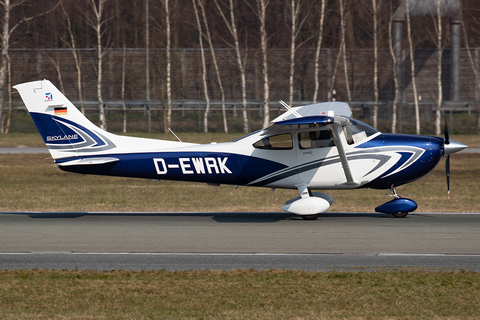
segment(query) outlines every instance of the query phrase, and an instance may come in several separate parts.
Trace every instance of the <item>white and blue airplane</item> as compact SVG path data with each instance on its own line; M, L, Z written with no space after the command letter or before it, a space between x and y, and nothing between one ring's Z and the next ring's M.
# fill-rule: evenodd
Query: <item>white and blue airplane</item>
M272 121L270 126L228 143L200 144L121 136L104 131L92 124L48 79L15 85L56 164L62 170L77 173L168 180L175 180L207 183L213 185L227 184L231 185L291 189L297 189L300 195L286 202L282 210L299 215L305 219L312 220L328 210L333 201L332 197L325 193L312 190L353 189L366 188L391 190L393 199L374 210L403 218L418 207L413 200L398 196L395 188L423 177L435 167L444 155L446 159L447 185L449 190L449 155L464 149L466 145L448 139L447 125L445 129L445 138L399 134L383 134L366 124L351 118L352 112L348 104L341 102L325 102L291 108L286 105L287 111Z

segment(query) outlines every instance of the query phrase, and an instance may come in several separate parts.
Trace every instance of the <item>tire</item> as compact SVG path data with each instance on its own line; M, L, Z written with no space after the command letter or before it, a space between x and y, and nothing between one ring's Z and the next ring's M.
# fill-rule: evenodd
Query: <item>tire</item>
M395 213L391 215L395 218L404 218L410 213L408 212L398 212L400 213Z
M313 215L301 215L302 219L307 220L315 220L321 215L319 214L315 214Z

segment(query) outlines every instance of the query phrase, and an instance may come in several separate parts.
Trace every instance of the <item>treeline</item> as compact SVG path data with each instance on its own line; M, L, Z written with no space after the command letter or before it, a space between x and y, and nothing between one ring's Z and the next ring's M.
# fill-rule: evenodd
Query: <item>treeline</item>
M11 5L18 4L10 11L10 25L15 24L26 18L33 17L56 6L52 12L23 23L11 34L11 48L67 48L63 38L68 40L69 36L62 7L52 0L10 0ZM106 0L103 14L105 46L111 48L122 48L124 44L128 48L145 48L146 44L145 32L146 20L145 8L146 0ZM373 48L373 23L372 0L343 0L346 26L346 47L350 49ZM192 0L170 0L171 16L172 48L199 48L198 37ZM270 0L267 7L266 18L266 30L269 48L288 48L290 44L291 23L290 0ZM64 8L70 18L78 48L94 48L97 42L95 31L89 24L88 19L93 13L89 0L62 0ZM234 8L237 22L240 45L244 48L258 48L260 44L259 22L256 16L256 0L234 0ZM299 19L305 20L299 31L299 41L305 47L315 48L318 37L321 11L321 0L299 0ZM341 40L340 15L340 0L326 0L324 31L322 48L338 48ZM166 43L165 26L165 13L163 0L149 0L150 34L150 48L164 48ZM218 48L229 48L232 41L213 0L202 0L211 30L213 45ZM462 0L462 16L469 40L469 45L473 47L480 46L480 0ZM413 42L416 48L436 48L434 17L412 17ZM379 31L379 48L388 48L388 25L391 14L399 5L401 0L377 0L378 12L377 16ZM446 47L449 47L448 26L448 19L444 19ZM0 5L0 20L4 17L5 5ZM226 8L229 0L218 0L219 4ZM408 46L406 37L404 47Z
M83 113L83 100L98 100L101 126L106 129L105 100L122 100L125 110L125 100L159 100L164 106L164 131L170 126L172 105L187 100L204 100L203 130L208 131L210 100L221 101L224 131L229 131L224 108L226 101L241 101L244 122L243 131L247 132L247 100L261 101L265 127L270 122L269 105L271 100L284 99L290 105L302 101L315 102L335 99L349 101L369 101L374 103L373 123L376 127L379 101L394 106L388 112L392 118L391 131L396 132L397 107L414 100L418 134L420 133L418 97L423 95L424 101L438 101L436 131L440 130L438 119L442 99L449 99L450 84L448 71L448 50L451 41L448 14L437 17L437 8L447 8L460 0L407 0L413 7L427 3L430 14L410 15L408 36L402 38L402 61L395 60L391 35L392 17L399 7L405 6L405 0L139 0L56 0L2 0L0 4L0 22L2 46L0 73L1 132L8 132L12 103L11 85L48 74L65 93L79 101ZM480 47L480 0L463 0L459 6L462 23L462 48ZM461 78L463 91L477 92L480 81L478 50L463 50L461 59L462 71L470 74ZM413 60L421 60L416 66ZM399 85L395 79L403 79Z

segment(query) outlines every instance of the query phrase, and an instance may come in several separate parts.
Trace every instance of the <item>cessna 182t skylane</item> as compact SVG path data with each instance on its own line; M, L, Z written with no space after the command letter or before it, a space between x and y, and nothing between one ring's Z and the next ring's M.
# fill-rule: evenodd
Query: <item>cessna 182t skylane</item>
M75 173L200 182L216 185L225 184L274 188L298 189L300 196L286 202L282 210L299 215L306 219L314 219L328 210L333 201L331 196L314 190L372 188L377 189L390 189L393 193L392 200L376 208L376 211L403 218L418 207L413 200L399 197L395 191L396 187L416 180L430 172L437 164L442 156L446 156L447 186L449 182L449 155L462 150L468 146L449 140L447 129L444 138L425 136L381 133L366 124L351 118L352 113L348 104L341 102L326 102L291 108L286 106L288 111L273 120L270 126L228 143L199 144L120 136L102 130L93 124L48 80L24 83L14 86L18 91L46 144L57 166L63 170Z

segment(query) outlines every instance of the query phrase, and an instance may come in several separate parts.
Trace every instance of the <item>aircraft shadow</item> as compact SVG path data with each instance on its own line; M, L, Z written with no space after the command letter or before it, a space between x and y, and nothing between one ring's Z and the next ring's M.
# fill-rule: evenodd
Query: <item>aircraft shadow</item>
M210 217L215 221L219 223L273 223L285 220L296 220L303 221L303 219L299 216L285 212L0 212L0 214L4 214L25 215L34 219L46 219L79 218L85 216L98 216L121 217ZM392 218L390 215L380 213L323 213L316 221L320 221L324 218Z

